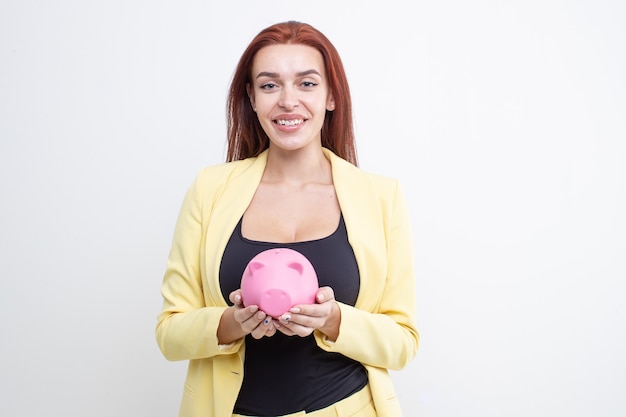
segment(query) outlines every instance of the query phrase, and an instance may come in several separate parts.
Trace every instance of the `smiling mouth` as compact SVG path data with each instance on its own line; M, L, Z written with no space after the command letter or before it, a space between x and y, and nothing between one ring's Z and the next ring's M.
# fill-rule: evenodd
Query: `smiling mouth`
M306 120L302 119L295 119L291 120L275 120L275 123L282 126L294 126L302 124Z

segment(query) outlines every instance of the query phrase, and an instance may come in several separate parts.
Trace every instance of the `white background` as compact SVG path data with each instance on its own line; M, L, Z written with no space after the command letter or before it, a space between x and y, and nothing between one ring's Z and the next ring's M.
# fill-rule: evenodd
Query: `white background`
M146 1L135 0L83 1L1 0L0 9L0 416L172 417L177 413L186 364L166 362L155 345L154 328L161 304L160 284L177 213L185 190L200 167L223 161L225 153L225 100L228 83L241 52L256 33L274 22L293 19L311 23L329 36L344 59L353 92L361 168L401 179L404 184L413 219L421 343L418 355L407 369L392 373L407 417L520 416L616 417L626 415L626 171L626 3L620 0L440 1ZM277 381L277 398L289 383Z

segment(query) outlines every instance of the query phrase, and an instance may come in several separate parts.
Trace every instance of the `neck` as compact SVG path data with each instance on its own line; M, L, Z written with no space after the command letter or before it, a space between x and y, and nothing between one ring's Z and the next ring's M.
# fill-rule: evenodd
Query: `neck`
M332 173L330 161L326 157L323 152L321 147L310 149L302 149L294 151L286 151L269 148L266 167L263 176L263 182L299 184L314 183L332 184Z

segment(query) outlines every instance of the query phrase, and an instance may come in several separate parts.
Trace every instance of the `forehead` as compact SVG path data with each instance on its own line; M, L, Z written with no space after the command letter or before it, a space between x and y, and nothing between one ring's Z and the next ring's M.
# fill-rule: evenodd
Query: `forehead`
M257 53L253 60L252 71L253 79L260 72L267 71L284 75L313 69L317 70L320 74L324 74L324 62L322 54L316 49L307 45L297 44L277 44L263 47Z

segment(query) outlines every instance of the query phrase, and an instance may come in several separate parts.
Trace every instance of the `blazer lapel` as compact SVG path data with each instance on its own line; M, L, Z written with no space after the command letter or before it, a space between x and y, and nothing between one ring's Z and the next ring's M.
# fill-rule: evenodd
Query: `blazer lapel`
M333 173L333 180L337 196L345 221L349 241L353 249L359 269L360 277L360 289L356 304L356 307L372 311L377 307L383 288L386 274L382 260L386 259L386 250L384 230L382 226L382 215L380 205L376 198L376 191L366 174L358 168L325 149L325 152L331 161Z
M221 293L219 282L219 270L223 253L232 233L251 201L261 180L267 160L267 150L249 162L243 161L234 165L234 169L230 171L227 178L219 178L215 181L225 181L222 193L218 196L207 226L205 255L207 260L207 281L211 288L210 293L215 295L213 302L217 305L226 305L222 297L217 298Z

